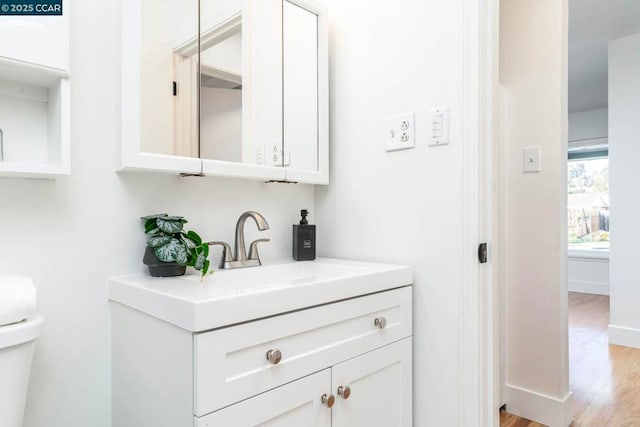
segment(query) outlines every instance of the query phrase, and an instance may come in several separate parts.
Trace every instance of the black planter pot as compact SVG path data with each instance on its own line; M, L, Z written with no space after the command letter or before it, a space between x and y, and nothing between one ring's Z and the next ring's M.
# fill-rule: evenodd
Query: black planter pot
M155 254L154 249L147 247L144 254L143 263L148 266L149 272L152 277L172 277L184 275L186 272L186 266L182 266L174 262L169 263L160 261Z

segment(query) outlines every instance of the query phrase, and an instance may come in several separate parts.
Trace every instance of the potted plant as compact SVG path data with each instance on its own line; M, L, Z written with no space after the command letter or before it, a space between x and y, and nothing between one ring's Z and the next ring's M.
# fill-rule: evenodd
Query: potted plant
M203 242L199 235L193 231L184 231L184 224L189 221L180 216L170 216L166 214L157 214L140 218L144 221L145 233L149 236L143 262L148 266L151 277L171 277L185 275L187 265L200 271L203 279L208 273L210 263L208 259L209 251L209 245Z

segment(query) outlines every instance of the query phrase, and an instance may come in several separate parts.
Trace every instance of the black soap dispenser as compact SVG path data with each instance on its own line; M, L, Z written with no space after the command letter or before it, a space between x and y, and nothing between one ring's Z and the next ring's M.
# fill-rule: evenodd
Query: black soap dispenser
M316 226L309 224L306 218L308 214L308 210L305 209L300 212L302 217L299 224L293 224L293 258L298 261L314 260L316 257Z

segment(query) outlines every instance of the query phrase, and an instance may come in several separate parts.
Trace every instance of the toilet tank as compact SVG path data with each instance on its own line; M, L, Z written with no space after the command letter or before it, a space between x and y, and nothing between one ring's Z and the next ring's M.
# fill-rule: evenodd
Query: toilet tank
M28 318L0 326L0 427L22 427L23 418L32 361L36 340L40 334L43 322L43 316L29 312ZM13 307L0 307L2 316L6 319L8 315L14 316L15 312ZM2 291L8 294L8 285L4 284ZM7 304L7 297L0 304ZM24 307L36 304L30 303ZM19 319L24 315L18 315Z
M32 360L36 340L40 333L43 321L42 316L37 315L29 319L10 325L0 326L0 427L21 427L22 423Z

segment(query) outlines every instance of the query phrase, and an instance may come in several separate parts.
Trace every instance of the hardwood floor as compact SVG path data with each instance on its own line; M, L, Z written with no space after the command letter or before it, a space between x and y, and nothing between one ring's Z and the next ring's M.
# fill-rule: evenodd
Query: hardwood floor
M574 426L578 427L599 426L640 426L640 350L608 344L609 298L604 296L574 293L569 293L570 353L570 385L573 392Z
M575 293L569 293L570 387L573 393L573 401L574 419L571 427L627 427L640 426L640 350L608 344L609 298L605 296ZM501 416L501 427L537 427L541 425L503 412Z
M501 427L544 427L543 425L532 421L527 420L505 412L501 412L500 417L500 423Z

